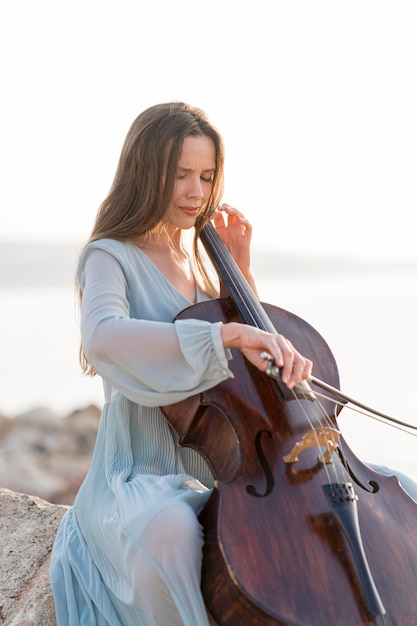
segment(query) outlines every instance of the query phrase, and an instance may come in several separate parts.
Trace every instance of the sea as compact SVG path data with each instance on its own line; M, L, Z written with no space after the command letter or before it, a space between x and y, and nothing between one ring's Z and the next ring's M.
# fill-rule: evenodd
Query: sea
M417 281L417 262L393 262L377 263L345 259L289 257L263 252L256 256L254 266L262 301L286 309L307 321L323 336L336 360L343 392L359 402L417 428ZM62 417L89 404L102 405L103 397L100 379L83 376L78 362L79 338L78 308L73 283L77 245L0 243L0 414L10 418L43 407ZM338 417L339 428L348 444L360 459L406 473L417 480L417 430L390 426L371 415L359 412L347 404Z

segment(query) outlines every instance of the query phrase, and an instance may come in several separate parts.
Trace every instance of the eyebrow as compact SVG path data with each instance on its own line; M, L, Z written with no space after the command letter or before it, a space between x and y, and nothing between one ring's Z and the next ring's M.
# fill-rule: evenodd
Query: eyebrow
M193 168L182 167L178 167L178 171L188 172L192 172L193 170ZM213 173L215 172L215 168L209 168L202 171L205 173Z

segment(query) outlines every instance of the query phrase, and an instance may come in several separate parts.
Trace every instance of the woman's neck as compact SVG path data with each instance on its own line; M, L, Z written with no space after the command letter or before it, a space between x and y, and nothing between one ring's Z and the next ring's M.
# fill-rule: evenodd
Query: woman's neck
M176 232L160 232L159 236L145 237L138 238L134 243L143 250L174 287L192 302L195 302L196 296L196 281L190 263L189 258L184 249L182 243L182 230L177 228Z
M135 243L144 250L160 254L165 252L166 255L174 254L181 258L188 258L184 250L183 239L183 233L182 229L167 226L159 230L148 233L138 238Z

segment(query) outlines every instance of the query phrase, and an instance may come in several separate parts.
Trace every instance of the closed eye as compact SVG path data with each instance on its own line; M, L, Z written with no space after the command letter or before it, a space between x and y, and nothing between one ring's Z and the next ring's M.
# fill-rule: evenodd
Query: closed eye
M215 174L214 170L209 170L207 171L202 173L200 177L202 181L210 183L214 181L214 174ZM177 180L181 180L186 178L187 174L192 173L192 169L180 168L178 171L177 176Z

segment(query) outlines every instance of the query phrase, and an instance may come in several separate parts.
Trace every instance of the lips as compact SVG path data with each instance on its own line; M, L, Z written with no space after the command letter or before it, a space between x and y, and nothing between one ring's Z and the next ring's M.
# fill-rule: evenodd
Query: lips
M190 216L195 216L199 214L200 210L201 207L194 207L182 206L181 209L184 213Z

